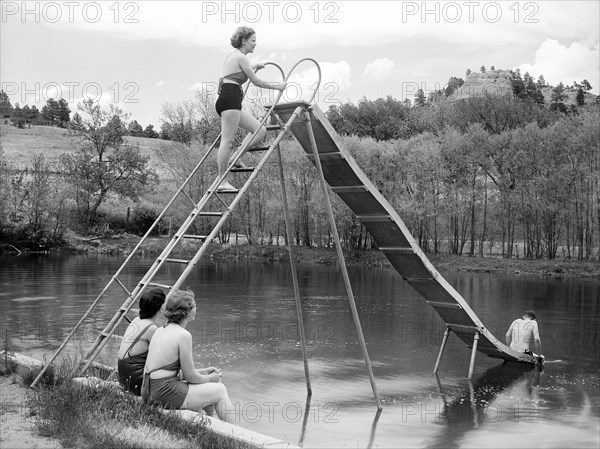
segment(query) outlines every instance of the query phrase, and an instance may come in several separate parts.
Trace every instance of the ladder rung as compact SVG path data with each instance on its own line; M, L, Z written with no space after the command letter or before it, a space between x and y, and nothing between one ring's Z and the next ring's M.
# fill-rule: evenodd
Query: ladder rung
M189 239L206 240L207 236L203 235L183 234L183 238Z
M95 361L91 363L91 366L97 368L104 370L111 373L115 370L115 367L96 362ZM87 360L83 360L83 363L87 363Z
M265 125L265 127L267 130L268 131L279 130L283 128L279 125Z
M113 333L111 336L112 337L119 339L123 339L123 336L119 335ZM108 333L109 332L101 332L101 335L105 338L107 338L109 336Z
M147 283L148 286L153 286L168 289L170 290L172 287L172 286L164 284L157 283L151 282Z
M343 186L331 187L332 191L339 194L342 193L356 193L363 192L368 190L366 186L362 185L357 185L355 186Z
M327 160L344 159L343 155L339 152L331 152L327 153L318 153L320 161L321 160ZM313 158L314 160L314 154L310 153L307 153L307 157L312 160Z
M467 325L452 323L446 323L448 327L452 328L452 330L456 332L455 328L463 330L475 331L479 331L479 330L476 326L472 325Z
M232 172L253 172L255 169L255 167L235 167L230 170Z
M264 146L260 147L256 147L248 149L247 152L252 152L265 151L269 150L270 146Z
M210 216L219 217L223 215L223 213L221 212L200 212L199 211L198 216Z
M364 223L373 222L388 222L392 221L392 219L390 215L358 215L357 217L360 221Z
M436 307L449 308L458 309L462 309L462 307L457 303L440 302L432 301L427 301L431 306Z
M409 254L414 254L414 251L412 247L379 247L380 251L384 253L390 253Z
M166 258L165 261L166 262L178 263L185 264L189 263L189 260L182 259Z

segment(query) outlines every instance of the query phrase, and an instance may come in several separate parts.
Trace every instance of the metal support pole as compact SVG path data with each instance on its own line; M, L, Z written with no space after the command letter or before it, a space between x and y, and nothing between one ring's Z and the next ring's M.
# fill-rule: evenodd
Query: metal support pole
M325 201L333 236L336 244L336 248L342 274L347 292L350 305L362 352L365 362L378 410L382 410L382 406L377 389L373 372L359 318L345 261L340 241L326 184L315 138L311 123L310 114L306 109L304 114L307 131L314 157L314 161L319 175L319 180Z
M436 362L434 368L433 372L435 375L438 371L439 366L441 361L442 355L445 348L450 331L450 327L448 325L445 330L445 331Z
M309 401L312 394L306 346L305 330L303 320L301 303L295 258L293 250L291 223L285 185L283 167L280 146L278 142L277 147L277 151L279 170L281 190L285 221L285 225L288 244L292 276L295 298L296 309L303 357L307 391Z
M476 353L478 344L479 337L479 333L480 332L476 331L474 337L472 351L469 368L468 377L466 377L470 380L472 378Z

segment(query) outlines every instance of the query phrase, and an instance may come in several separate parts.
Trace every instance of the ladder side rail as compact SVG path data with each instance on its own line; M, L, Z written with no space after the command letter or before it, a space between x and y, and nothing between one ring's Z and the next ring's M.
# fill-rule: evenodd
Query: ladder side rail
M298 106L284 127L279 133L275 139L271 144L268 151L266 152L254 171L240 190L232 202L227 210L220 219L206 239L203 245L190 262L184 271L173 286L172 290L179 289L198 261L204 253L207 246L216 236L222 226L228 218L241 199L274 151L277 145L288 131L294 120L299 116L303 109L303 106Z
M335 242L340 266L348 297L361 348L378 411L382 410L382 406L375 380L359 317L344 257L340 239L338 234L334 216L320 159L316 141L312 127L310 112L305 111L304 119L312 151L314 156L314 160L319 176L319 181L326 204L326 208Z

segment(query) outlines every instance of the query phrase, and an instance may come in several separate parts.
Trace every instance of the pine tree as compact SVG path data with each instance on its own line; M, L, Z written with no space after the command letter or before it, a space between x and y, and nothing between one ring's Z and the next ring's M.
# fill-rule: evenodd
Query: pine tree
M0 117L5 118L9 118L12 114L13 108L10 102L10 100L7 94L2 90L1 92L0 90Z

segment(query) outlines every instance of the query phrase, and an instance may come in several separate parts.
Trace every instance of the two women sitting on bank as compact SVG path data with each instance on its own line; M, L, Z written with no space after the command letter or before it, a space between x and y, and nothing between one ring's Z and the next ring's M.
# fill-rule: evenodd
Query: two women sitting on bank
M141 395L145 402L159 405L168 409L187 409L199 412L203 410L210 416L217 416L221 419L227 421L228 413L233 413L234 409L225 386L221 382L221 371L214 367L195 370L192 353L192 336L185 326L196 318L196 305L193 291L174 290L170 295L163 312L168 322L154 331L148 346L141 390ZM140 313L142 309L142 302L140 298ZM130 325L134 325L135 319Z

